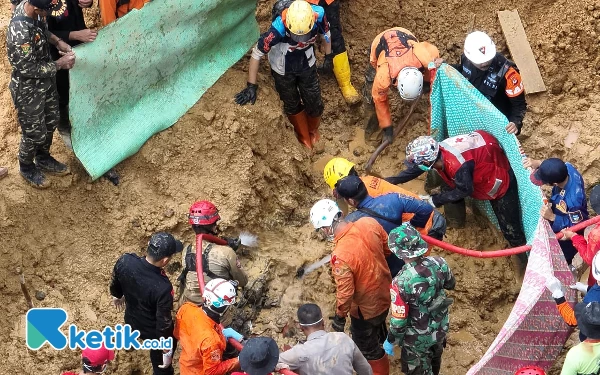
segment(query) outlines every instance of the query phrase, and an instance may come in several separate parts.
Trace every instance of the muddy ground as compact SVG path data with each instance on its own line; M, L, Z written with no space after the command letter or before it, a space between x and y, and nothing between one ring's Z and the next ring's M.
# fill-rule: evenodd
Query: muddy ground
M53 188L43 191L31 189L20 178L16 159L19 131L7 86L11 68L5 58L0 59L0 165L9 165L11 174L0 182L0 290L2 296L0 336L5 338L0 346L5 359L0 364L0 374L54 374L80 366L77 353L49 350L27 351L24 340L24 315L27 307L19 288L16 267L22 267L32 293L45 292L44 301L34 300L37 306L64 307L80 328L91 329L122 322L122 316L111 307L108 286L112 265L123 252L142 252L151 233L158 230L171 231L189 243L194 239L185 217L188 207L195 199L211 199L221 209L223 231L233 235L243 229L258 233L262 244L243 257L243 264L254 277L271 260L269 299L280 302L280 307L264 310L253 324L254 333L274 336L281 343L295 344L295 337L283 337L281 332L302 302L318 302L328 315L333 311L335 289L326 266L300 280L295 278L295 270L303 264L317 260L330 250L329 245L316 237L308 222L308 211L315 201L329 195L319 167L331 156L347 156L362 166L377 143L360 139L366 108L347 108L332 77L321 79L326 106L321 131L323 138L312 154L297 144L290 126L282 114L266 61L262 63L258 82L260 87L257 105L242 108L233 104L233 95L246 85L247 58L228 70L194 107L171 128L153 137L135 156L116 166L123 179L117 188L104 179L92 183L74 157L56 136L53 151L60 160L70 163L73 175L52 179ZM419 38L437 44L445 60L457 62L465 35L473 29L486 30L497 42L499 49L507 52L495 11L518 8L548 90L544 93L528 96L529 110L520 139L529 154L536 157L558 156L569 160L579 168L590 187L600 180L600 141L597 135L600 91L599 68L600 3L589 0L479 2L475 0L376 2L365 0L342 1L342 19L356 86L360 87L372 37L390 26L402 26L414 31ZM451 329L442 374L462 374L481 357L504 322L520 289L510 258L477 260L440 252L448 260L458 280L451 315ZM491 249L505 246L497 231L480 218L470 215L467 230L448 230L447 241L470 248ZM402 168L402 151L409 139L426 133L428 102L423 101L408 130L380 157L375 170L387 176ZM116 374L151 374L146 353L119 352L111 371ZM9 15L8 0L0 0L0 39L4 40ZM257 15L263 31L267 27L271 2L259 1ZM400 114L398 99L392 104L397 118ZM91 20L97 20L97 9L87 12ZM422 185L412 183L411 188L418 191ZM175 279L180 271L174 270L171 276ZM400 374L396 364L393 374ZM4 42L0 54L5 55Z

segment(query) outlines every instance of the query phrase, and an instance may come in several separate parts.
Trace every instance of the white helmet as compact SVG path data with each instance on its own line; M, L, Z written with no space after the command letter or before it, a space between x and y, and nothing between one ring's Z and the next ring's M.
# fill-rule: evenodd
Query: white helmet
M235 286L229 281L221 278L216 278L208 282L205 286L203 296L205 305L210 308L213 307L217 309L221 309L224 313L224 308L234 304L237 295Z
M330 227L336 217L338 217L342 212L335 201L328 199L323 199L316 202L313 206L310 211L310 220L315 229L319 229L323 227Z
M400 95L403 100L412 101L417 99L421 95L423 84L423 74L417 68L413 67L405 67L399 72L397 80L397 87L399 91Z
M600 252L597 252L592 261L591 268L592 276L598 281L600 281Z
M486 33L480 31L476 31L471 33L466 37L464 45L464 54L473 64L483 64L492 60L496 54L496 47L493 41Z

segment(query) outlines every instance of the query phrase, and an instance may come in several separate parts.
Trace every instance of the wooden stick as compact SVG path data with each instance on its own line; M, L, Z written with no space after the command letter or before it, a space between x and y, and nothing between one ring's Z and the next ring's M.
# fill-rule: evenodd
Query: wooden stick
M414 111L418 102L419 102L420 97L413 101L410 107L408 112L404 118L401 123L395 130L393 135L393 139L395 139L405 127ZM379 155L390 143L389 141L385 140L380 145L373 153L369 159L365 166L365 170L368 175L372 167Z
M34 306L26 285L23 271L21 267L17 267L17 271L19 274L19 278L21 290L24 296L27 303L29 309L34 308Z

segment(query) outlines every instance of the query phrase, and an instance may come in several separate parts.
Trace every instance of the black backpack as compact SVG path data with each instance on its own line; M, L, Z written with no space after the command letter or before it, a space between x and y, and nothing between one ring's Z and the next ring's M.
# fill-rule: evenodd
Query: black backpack
M272 21L273 21L279 16L281 16L282 12L289 7L294 0L277 0L273 6L272 11Z

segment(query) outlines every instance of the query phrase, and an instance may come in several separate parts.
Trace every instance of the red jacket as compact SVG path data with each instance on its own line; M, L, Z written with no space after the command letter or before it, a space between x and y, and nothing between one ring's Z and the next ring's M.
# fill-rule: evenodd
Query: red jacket
M498 142L491 134L481 130L470 133L450 138L440 142L440 149L443 159L443 170L437 170L442 178L451 188L455 188L454 177L459 168L467 161L473 160L475 164L473 175L473 192L470 197L481 200L493 200L501 198L509 188L509 162Z
M587 242L583 235L576 234L576 235L572 237L572 242L574 246L577 250L583 260L586 264L591 266L593 258L600 249L600 224L595 227L589 232ZM596 284L596 281L591 271L590 271L588 279L588 286L592 286Z

